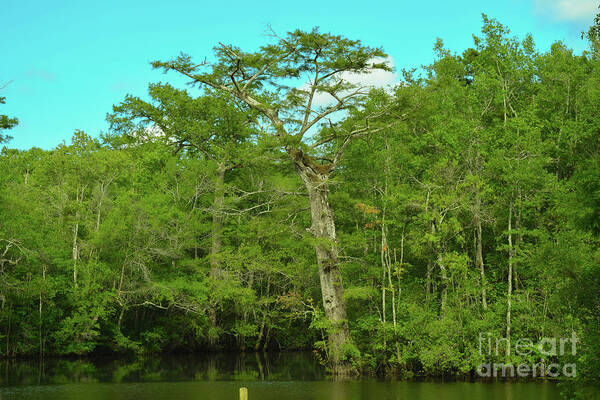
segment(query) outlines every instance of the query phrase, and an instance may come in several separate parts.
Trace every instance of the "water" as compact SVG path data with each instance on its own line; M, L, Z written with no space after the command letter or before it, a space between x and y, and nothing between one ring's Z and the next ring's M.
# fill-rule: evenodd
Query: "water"
M250 400L355 400L361 399L392 400L452 400L475 399L504 400L537 399L560 399L559 391L553 383L495 382L491 383L473 382L389 381L368 379L357 381L336 382L329 380L321 367L310 353L279 353L267 355L248 353L244 355L234 354L223 354L120 360L101 358L90 360L67 360L49 359L42 363L31 361L8 362L0 360L0 400L24 399L47 400L237 400L240 386L248 387Z

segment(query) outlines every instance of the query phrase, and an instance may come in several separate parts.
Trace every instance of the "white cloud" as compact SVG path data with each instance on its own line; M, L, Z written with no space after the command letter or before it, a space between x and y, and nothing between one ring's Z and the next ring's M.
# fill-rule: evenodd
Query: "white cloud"
M552 16L551 17L557 21L574 22L591 22L598 11L598 0L535 0L536 13Z
M387 88L393 86L397 81L398 74L393 71L388 71L380 69L374 69L369 72L362 74L346 72L339 74L338 77L349 83L364 87L381 88ZM327 93L319 92L315 94L313 101L313 105L318 106L323 106L332 103L335 99ZM376 63L381 63L385 62L393 69L395 65L394 59L390 56L383 58L375 58L369 61ZM307 90L310 84L306 83L302 87L302 89Z
M153 123L148 125L144 128L145 137L143 139L147 140L151 140L155 138L161 139L162 138L166 137L166 135L161 128L157 125Z
M385 87L394 84L397 77L397 73L380 69L376 69L366 74L347 73L343 73L342 77L349 82L363 86L378 87ZM395 60L390 56L383 58L375 58L369 61L373 63L387 63L387 65L393 69L395 66Z

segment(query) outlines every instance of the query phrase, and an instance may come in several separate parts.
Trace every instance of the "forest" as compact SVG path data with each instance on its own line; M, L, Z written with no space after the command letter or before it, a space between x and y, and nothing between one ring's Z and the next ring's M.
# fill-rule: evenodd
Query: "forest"
M316 29L271 36L261 48L252 51L217 43L212 56L182 54L151 65L165 74L162 82L149 84L147 93L131 93L107 112L110 131L99 134L75 130L71 141L51 150L10 148L10 128L19 123L18 116L0 116L0 290L0 357L91 356L101 354L156 354L185 352L312 350L333 374L395 376L473 376L481 362L550 363L560 360L578 364L573 392L600 382L600 13L583 37L590 49L579 55L558 41L547 51L538 51L532 36L514 37L506 26L484 15L481 32L473 36L473 47L457 55L447 49L440 38L435 44L435 61L424 67L399 71L400 84L382 89L359 86L350 77L376 70L390 70L384 49ZM528 354L518 354L505 344L521 339L560 338L577 336L577 354L549 355L532 345ZM481 352L481 334L503 339L500 353Z

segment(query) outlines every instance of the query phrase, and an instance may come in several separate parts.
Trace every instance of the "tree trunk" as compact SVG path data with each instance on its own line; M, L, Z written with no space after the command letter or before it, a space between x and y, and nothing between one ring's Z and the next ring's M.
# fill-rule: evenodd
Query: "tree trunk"
M38 331L39 337L39 356L40 360L43 359L44 353L43 329L43 290L45 290L45 285L44 283L44 287L40 288L39 295L39 333ZM46 278L46 269L47 269L46 265L42 265L42 277L45 282Z
M221 248L221 244L223 225L224 184L226 168L225 163L219 163L217 171L214 196L214 206L212 218L212 240L209 259L210 267L210 277L213 282L219 279L221 274L218 256ZM216 304L212 303L208 309L210 325L212 332L216 332L217 323L216 308ZM209 334L209 342L212 348L216 343L217 337L213 334Z
M430 296L433 292L432 283L432 276L434 267L433 264L432 259L435 253L433 245L432 244L431 250L431 254L428 261L427 265L426 278L426 301L429 301ZM430 229L432 236L435 234L435 224L433 220L430 223Z
M519 187L519 198L518 213L515 213L515 227L517 231L516 234L516 253L517 255L521 246L521 242L522 238L521 231L522 206L522 197L521 190ZM514 290L517 291L519 290L519 280L517 271L517 267L516 263L513 263L513 272Z
M334 374L341 375L351 374L351 366L344 354L347 347L351 342L347 320L347 315L340 269L338 263L338 246L332 209L328 201L328 187L329 169L315 164L305 155L301 151L292 149L289 152L296 169L308 191L311 211L311 232L317 240L315 244L324 310L331 325L328 335L330 360Z
M475 221L476 237L476 268L480 269L481 288L482 304L484 309L487 309L487 301L485 273L482 250L482 234L481 211L481 201L478 190L476 187L474 211L473 216Z
M106 197L108 188L111 183L112 179L111 179L107 181L109 182L101 182L100 185L100 190L98 202L97 207L96 223L95 230L98 231L100 226L101 220L101 214L104 198Z
M11 333L12 311L13 311L12 307L9 307L8 322L7 326L6 341L6 357L10 357L10 341Z
M268 310L263 310L263 314L260 328L259 333L255 346L255 351L259 351L261 346L261 342L262 340L265 336L265 330L267 314ZM266 296L270 296L270 280L268 276L267 279Z
M77 288L78 286L78 267L77 263L79 254L77 241L78 237L79 226L79 222L76 222L72 229L73 233L72 248L73 270L73 277L74 287ZM79 216L77 213L76 220Z
M442 286L441 303L441 315L444 315L447 303L448 291L449 282L447 274L447 270L443 260L440 255L438 258L438 265L440 269L441 276L442 282L443 288Z
M74 287L77 288L78 286L78 269L79 249L78 242L79 224L80 214L78 209L75 215L75 223L72 229L73 233L72 248L73 270L73 277ZM81 196L79 185L77 188L76 201L76 205L79 209L80 204L83 200L84 193L85 187L81 188Z
M432 265L431 260L428 260L427 266L426 277L426 301L429 301L429 297L432 292L432 272L433 268Z
M264 336L266 317L266 313L263 315L259 331L259 334L255 344L254 348L255 352L260 350L261 343Z
M392 317L394 332L394 337L398 345L397 336L396 302L395 289L392 280L391 261L390 250L387 238L387 227L385 223L386 211L386 206L384 206L382 221L381 225L382 231L382 263L384 267L384 280L383 285L386 286L385 278L386 270L387 272L387 284L392 296L392 300L391 304L392 308ZM384 204L388 196L388 181L390 177L390 162L391 160L389 143L386 138L385 143L386 155L384 172L385 170L384 200ZM384 308L384 347L385 349L385 306Z
M261 358L261 356L257 350L255 353L255 359L258 367L259 373L259 380L264 381L265 379L264 369L263 364Z
M382 268L382 280L381 284L382 292L381 290L382 298L381 296L382 304L382 317L381 321L382 325L383 343L384 350L387 346L386 333L386 275L387 274L385 253L387 245L385 235L385 212L381 226L381 246L380 253Z
M125 308L126 307L122 306L119 314L118 321L118 330L121 331L121 328L124 315Z
M513 205L512 200L509 207L508 226L508 242L509 248L508 271L508 275L507 280L508 284L507 299L506 326L506 333L507 343L506 356L509 357L510 356L511 324L511 304L512 288L513 276L512 278L513 270L513 252L512 235L511 231L512 227L512 221Z
M400 263L397 262L396 255L396 249L394 249L394 264L396 265L397 271L396 269L398 284L398 298L397 307L399 313L400 309L400 305L402 293L401 282L401 275L403 267L404 255L404 242L405 238L404 227L403 229L401 237L401 242ZM394 326L396 341L396 351L397 359L400 363L401 356L400 351L400 344L396 324L396 319L394 319Z
M389 246L386 252L388 279L388 284L391 291L392 297L392 318L394 330L396 334L397 323L396 302L396 294L392 279L392 271L391 267L392 265ZM387 239L386 242L387 244Z
M382 304L383 310L384 348L386 347L386 333L385 329L386 317L386 297L385 295L386 291L390 291L392 296L391 306L392 310L392 319L394 331L394 336L397 342L397 326L396 303L395 288L392 279L392 270L391 268L392 264L389 245L387 239L387 228L385 224L385 214L384 214L381 225L382 239L381 258L383 269L383 280L382 284L383 290L382 292L383 296L383 300Z

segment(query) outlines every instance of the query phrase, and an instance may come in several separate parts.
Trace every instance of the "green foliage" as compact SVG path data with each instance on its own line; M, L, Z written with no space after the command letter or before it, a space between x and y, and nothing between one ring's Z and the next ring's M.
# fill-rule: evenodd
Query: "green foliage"
M77 130L71 143L49 151L4 149L0 156L0 350L6 356L30 354L148 353L213 349L281 349L314 348L325 365L332 359L329 337L347 322L352 336L339 357L354 368L386 375L469 375L483 362L532 363L555 360L536 350L528 354L482 354L479 341L481 332L500 338L570 337L575 331L582 344L575 357L579 376L563 388L571 397L599 384L600 199L599 62L596 52L578 55L558 41L545 53L536 50L532 37L512 38L507 27L484 15L481 34L474 37L474 47L458 55L447 50L440 39L434 47L438 58L420 74L404 70L402 83L392 91L372 90L332 108L308 109L306 103L316 92L339 95L354 89L335 74L383 69L383 51L343 37L312 31L295 31L250 54L232 46L218 47L213 65L194 66L188 55L153 66L178 71L204 86L197 98L167 84L149 85L149 102L130 95L107 116L113 131L99 141ZM325 167L313 160L334 158L337 169L326 172L337 238L314 237L302 183L287 157L293 147L314 168ZM325 316L314 249L338 249L348 317L338 326ZM309 117L316 113L344 111L338 121L324 126ZM314 56L323 68L309 85L292 83L315 72ZM338 132L351 132L370 118L370 128L351 138ZM587 34L594 50L597 28L593 26Z
M18 124L18 119L13 117L9 117L3 114L0 114L0 144L7 142L12 138L7 135L2 135L3 131L8 130L12 128ZM6 98L0 96L0 105L5 104Z

